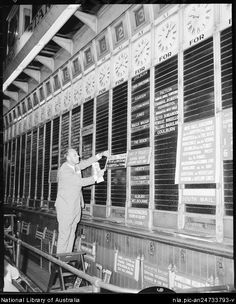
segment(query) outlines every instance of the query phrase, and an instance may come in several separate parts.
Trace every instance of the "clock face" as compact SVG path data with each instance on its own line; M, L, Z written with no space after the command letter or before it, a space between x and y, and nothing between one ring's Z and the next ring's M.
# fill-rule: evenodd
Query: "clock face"
M110 79L110 61L109 61L104 64L103 64L99 67L98 74L98 79L99 89L101 89L105 88L109 85Z
M87 79L86 77L85 88L85 94L87 97L93 95L95 90L95 75L93 71L92 73L88 74Z
M121 80L119 79L126 78L128 75L128 64L129 60L128 49L126 49L117 54L114 60L114 71L116 80Z
M134 43L133 50L133 63L136 69L145 66L145 67L149 65L150 61L151 47L151 36L150 34L146 34L148 35L144 36L140 39Z
M166 53L167 52L174 47L177 46L177 25L176 18L171 18L163 23L158 27L157 28L157 43L158 51L162 53Z
M193 4L188 7L187 8L185 21L186 19L186 26L188 33L189 33L193 36L199 35L207 31L211 25L213 13L213 6L209 4Z

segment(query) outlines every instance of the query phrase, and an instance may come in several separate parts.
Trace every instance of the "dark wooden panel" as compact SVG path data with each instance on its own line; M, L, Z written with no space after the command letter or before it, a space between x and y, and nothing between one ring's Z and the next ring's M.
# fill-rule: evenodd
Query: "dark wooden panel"
M37 180L36 195L36 199L41 199L42 191L42 187L43 169L43 159L44 151L43 147L44 143L44 126L43 126L39 128L39 133L38 150L38 157Z
M30 191L30 198L33 199L34 199L35 195L36 172L36 168L37 162L36 164L37 150L37 133L38 129L36 129L33 131L32 140L32 149L31 166L31 179L30 184L31 182Z
M10 185L11 169L11 157L12 145L12 141L9 141L8 144L8 150L7 165L8 169L7 167L7 183L6 192L6 196L7 198L10 194Z
M74 148L79 154L80 136L80 130L81 112L81 107L79 106L72 110L71 125L71 147Z
M95 148L97 153L101 152L108 149L108 117L109 111L109 93L107 92L103 94L99 96L98 96L97 100L96 119L96 144Z
M222 92L222 108L225 109L231 107L232 107L232 28L227 28L226 30L222 31L221 36L221 72Z
M90 135L83 136L82 139L82 158L85 159L86 159L92 156L92 148L93 138L93 134L88 134ZM83 187L83 195L84 201L86 204L90 204L91 200L91 186L87 186L89 187ZM82 171L82 176L84 177L88 177L92 175L92 168L91 166Z
M92 124L93 124L93 119L94 103L94 99L89 100L88 102L84 103L83 112L83 127L88 126Z
M15 171L15 164L16 166L15 160L16 156L15 158L16 146L16 139L13 139L12 142L12 147L11 164L11 173L10 180L11 178L10 183L10 197L13 197L14 193L13 194L14 189L14 185Z
M25 176L24 197L27 198L28 198L29 193L30 175L30 168L31 150L31 143L32 137L31 132L28 132L27 135L27 140L26 138L27 143L26 148L26 159Z
M203 205L195 205L191 204L191 205L186 204L186 212L192 213L205 214L215 214L216 210L216 207L215 206L207 205L201 206Z
M51 170L57 170L58 168L59 147L59 133L60 121L60 117L58 117L53 120L52 145L51 166ZM55 201L56 200L57 190L57 183L51 183L51 188L50 199L51 201Z
M229 215L232 216L233 214L233 161L231 160L225 160L224 162L223 160L224 176L224 197L225 211L225 215Z
M214 114L214 77L213 54L213 41L212 37L204 41L185 51L184 52L184 122L188 122L213 116Z
M15 195L14 193L15 201L18 195L19 183L20 162L20 146L21 138L18 136L16 140L17 142L16 160L16 164L15 179Z
M23 195L24 178L25 174L25 162L26 146L26 134L22 135L21 148L21 152L20 169L20 173L19 194L19 198L22 199Z
M46 123L45 142L45 151L44 158L45 158L44 162L44 166L43 191L43 199L46 200L48 199L49 191L49 177L50 159L50 155L51 137L51 121Z
M63 115L62 114L61 123L61 133L60 154L60 164L62 164L65 160L64 156L67 148L69 147L69 112L68 112Z
M127 82L124 83L118 86L113 89L113 93L112 116L112 154L117 154L126 153L127 147L127 102L128 86Z
M125 207L126 195L126 168L118 168L120 169L115 169L111 170L111 202L112 206L116 206Z
M160 64L155 67L155 177L155 208L161 210L177 211L178 203L178 187L175 183L176 151L177 153L177 139L178 107L178 69L177 56L175 56L170 59Z
M107 92L97 97L96 121L96 153L98 153L104 151L108 149L108 131L109 97L109 92ZM107 172L105 172L104 177L104 182L95 185L95 204L102 205L106 205L107 195ZM106 160L105 156L101 160L99 160L100 168L104 168Z

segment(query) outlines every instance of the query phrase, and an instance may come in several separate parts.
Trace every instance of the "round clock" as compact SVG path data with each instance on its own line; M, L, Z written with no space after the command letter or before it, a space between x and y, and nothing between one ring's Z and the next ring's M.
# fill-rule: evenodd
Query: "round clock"
M172 47L176 45L177 41L177 25L176 20L172 19L169 19L169 20L165 22L157 28L157 45L160 52L168 52Z
M98 74L99 75L98 78L98 83L100 88L103 88L108 86L109 85L110 77L110 62L108 62L100 66Z
M201 33L206 31L210 24L212 19L213 8L212 5L208 4L193 4L188 7L187 6L186 17L186 27L188 31L192 35L197 35Z
M115 75L117 79L119 79L127 76L128 72L128 56L129 58L128 54L128 50L123 50L115 57L114 70Z
M93 94L94 93L95 85L95 77L94 73L90 73L87 77L86 79L85 88L85 92L87 96L89 96Z
M144 66L148 64L150 60L151 47L150 40L150 36L145 36L147 37L143 37L134 44L134 51L133 56L134 63L137 68L140 67Z

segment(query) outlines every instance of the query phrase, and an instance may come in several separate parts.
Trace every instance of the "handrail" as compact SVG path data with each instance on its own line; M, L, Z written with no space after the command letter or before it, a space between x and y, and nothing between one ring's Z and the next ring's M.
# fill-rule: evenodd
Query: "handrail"
M176 289L175 291L178 293L200 293L217 292L225 291L230 292L235 291L234 286L231 284L227 284L229 285L222 285L212 286L198 287L182 289Z
M95 292L99 292L101 287L102 288L103 288L110 291L118 293L137 293L140 291L138 290L125 288L103 282L100 278L93 276L91 276L80 270L75 268L72 266L38 249L21 240L20 239L8 234L7 232L4 232L4 235L12 240L17 243L18 250L17 252L19 256L19 249L20 245L22 245L32 251L39 255L56 264L62 267L68 271L83 279L84 279L92 284L94 293Z

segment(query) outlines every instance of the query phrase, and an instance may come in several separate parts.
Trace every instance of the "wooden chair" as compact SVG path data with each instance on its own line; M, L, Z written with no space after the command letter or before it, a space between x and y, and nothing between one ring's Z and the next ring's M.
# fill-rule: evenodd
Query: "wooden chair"
M35 235L35 239L39 241L35 246L36 248L42 250L42 241L45 237L47 229L47 227L43 228L43 230L41 229L39 225L37 225ZM43 262L41 255L39 258L39 262L41 269L42 267L42 260Z
M28 237L30 233L30 227L31 223L29 222L22 221L20 227L20 239L21 239L26 242L28 241ZM28 266L28 261L29 255L30 253L28 249L23 247L21 251L22 257L23 255L22 266L22 272L25 273Z
M110 279L111 277L112 271L111 271L107 269L103 269L103 279L102 277L103 282L110 284L108 283L110 283Z
M30 231L30 222L28 222L22 221L21 224L21 228L20 233L23 235L29 235Z

